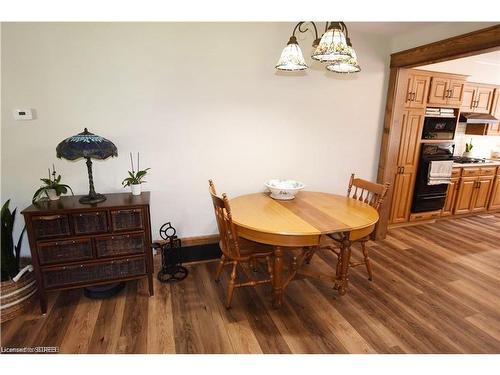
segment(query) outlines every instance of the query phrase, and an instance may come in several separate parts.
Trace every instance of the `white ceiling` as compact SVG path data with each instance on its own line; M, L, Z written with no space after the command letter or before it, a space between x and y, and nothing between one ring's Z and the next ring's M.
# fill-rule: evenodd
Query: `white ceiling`
M452 73L469 75L468 80L473 82L488 83L498 85L500 85L500 50L498 51L472 56L448 61L419 67L418 69Z
M413 31L419 28L424 28L435 25L440 24L437 22L346 22L349 30L356 31L362 33L369 33L378 35L382 35L390 37L394 36L396 34L408 32Z

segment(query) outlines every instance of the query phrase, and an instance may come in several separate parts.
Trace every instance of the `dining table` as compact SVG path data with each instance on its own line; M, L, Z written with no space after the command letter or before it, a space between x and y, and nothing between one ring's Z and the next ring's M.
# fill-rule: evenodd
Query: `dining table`
M273 249L272 272L272 299L274 307L279 308L283 302L284 289L293 278L301 274L307 276L316 276L321 279L329 279L327 275L303 272L299 270L299 266L314 253L305 251L299 260L299 264L293 264L289 269L288 275L285 275L284 258L286 250L299 249L308 249L313 252L318 248L322 235L333 234L340 238L339 255L335 273L332 277L335 289L342 295L346 293L348 285L348 275L352 241L370 235L373 231L379 218L378 212L368 204L362 201L344 196L322 192L299 191L293 200L278 200L271 198L269 193L264 192L244 195L236 197L230 200L232 220L240 237L260 243L272 245Z

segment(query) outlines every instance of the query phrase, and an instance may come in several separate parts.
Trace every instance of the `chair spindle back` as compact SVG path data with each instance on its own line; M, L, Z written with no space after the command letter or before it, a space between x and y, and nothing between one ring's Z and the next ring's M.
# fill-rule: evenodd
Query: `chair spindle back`
M227 196L224 192L221 199L216 193L215 187L212 180L209 180L209 191L211 195L215 213L218 228L220 236L220 243L222 252L228 257L232 259L236 259L240 257L240 252L237 234L231 216L231 210Z
M384 200L390 185L389 183L381 184L375 183L365 180L359 178L355 178L354 172L351 176L347 193L347 196L360 201L368 204L373 207L374 207L378 212Z

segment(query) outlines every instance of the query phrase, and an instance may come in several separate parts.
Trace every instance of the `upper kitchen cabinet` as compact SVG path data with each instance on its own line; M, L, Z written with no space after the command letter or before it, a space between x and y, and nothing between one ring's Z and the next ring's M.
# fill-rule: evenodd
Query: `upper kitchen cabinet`
M430 81L430 76L425 74L426 73L421 74L421 73L413 71L409 73L407 84L407 90L405 104L406 108L426 108L426 101L428 93Z
M468 83L465 85L462 103L460 108L462 112L489 113L492 108L494 92L495 92L495 87L490 85L486 85L473 83Z
M460 107L462 103L464 93L465 81L466 76L433 73L432 75L427 105L432 106Z

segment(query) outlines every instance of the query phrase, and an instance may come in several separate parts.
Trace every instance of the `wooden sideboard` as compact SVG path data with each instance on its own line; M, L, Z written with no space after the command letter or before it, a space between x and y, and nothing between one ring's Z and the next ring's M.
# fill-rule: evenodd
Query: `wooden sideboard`
M150 192L145 192L138 196L133 196L129 193L106 194L107 200L98 204L88 205L79 203L80 196L65 196L56 201L43 201L35 203L22 211L25 219L31 252L39 292L41 312L45 313L47 309L46 293L50 291L71 289L144 278L148 278L150 296L153 295L153 263L151 245L150 202Z

